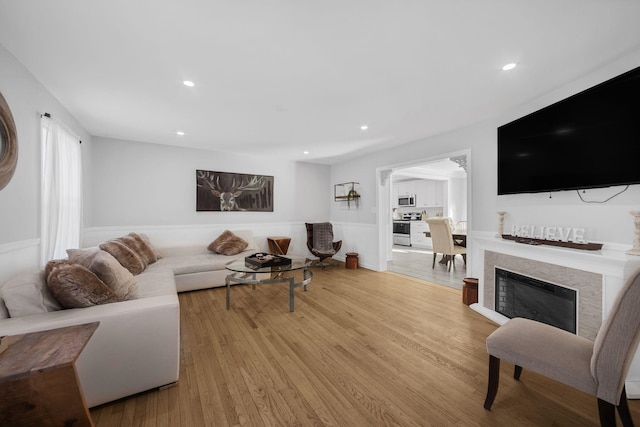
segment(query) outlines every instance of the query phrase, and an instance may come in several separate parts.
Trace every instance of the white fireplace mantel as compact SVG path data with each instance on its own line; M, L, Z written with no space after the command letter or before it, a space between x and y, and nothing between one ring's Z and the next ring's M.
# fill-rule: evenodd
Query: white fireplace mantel
M494 233L474 233L471 237L468 247L470 251L468 257L469 269L473 276L478 278L478 302L470 307L498 324L503 324L508 319L492 310L493 305L484 302L485 286L494 286L494 284L484 284L485 251L493 252L593 273L602 275L602 318L606 317L618 293L622 287L626 279L636 268L640 268L640 256L629 255L624 252L630 247L622 245L604 244L602 250L590 251L552 246L522 244L496 237ZM626 386L628 397L636 399L640 398L640 354L636 354L628 374Z

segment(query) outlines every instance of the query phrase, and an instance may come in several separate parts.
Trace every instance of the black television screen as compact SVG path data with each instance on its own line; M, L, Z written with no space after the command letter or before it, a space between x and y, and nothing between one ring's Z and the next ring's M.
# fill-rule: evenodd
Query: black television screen
M640 183L640 66L626 73L509 123L498 128L498 195L557 191L593 188Z

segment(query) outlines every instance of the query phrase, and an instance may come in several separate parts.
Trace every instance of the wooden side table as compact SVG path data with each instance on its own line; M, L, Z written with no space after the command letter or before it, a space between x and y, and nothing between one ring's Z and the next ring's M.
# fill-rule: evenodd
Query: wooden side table
M272 236L267 238L268 245L270 254L282 255L286 255L292 238L285 236Z
M357 269L358 267L358 253L352 252L347 252L346 255L346 261L345 265L347 269Z
M2 338L2 347L8 347L0 355L0 426L38 426L42 425L63 426L72 425L76 427L93 425L78 379L75 362L88 341L100 323L95 322L86 324Z
M464 304L469 305L478 302L478 286L479 280L476 278L464 278L463 281L462 295Z

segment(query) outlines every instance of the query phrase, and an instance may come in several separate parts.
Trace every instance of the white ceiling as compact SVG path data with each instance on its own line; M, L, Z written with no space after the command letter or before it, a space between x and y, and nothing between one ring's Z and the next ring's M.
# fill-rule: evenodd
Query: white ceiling
M330 164L366 152L412 141L492 117L557 88L615 59L640 48L640 0L328 0L320 1L298 0L0 0L0 42L67 108L92 135L229 152L277 154L285 158ZM500 69L506 62L517 62L520 66L507 73ZM186 79L196 82L192 89L181 84ZM369 125L368 131L360 131L361 123ZM176 136L177 129L187 133L182 137Z
M392 176L393 182L397 182L405 180L421 179L446 180L449 178L465 178L467 175L465 170L457 163L448 158L444 158L419 165L402 168L393 171Z

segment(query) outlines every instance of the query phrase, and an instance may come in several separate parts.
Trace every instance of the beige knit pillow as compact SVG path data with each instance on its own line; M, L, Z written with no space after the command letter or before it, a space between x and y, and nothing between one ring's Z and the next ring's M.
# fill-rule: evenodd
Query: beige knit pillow
M230 230L225 230L221 235L208 245L208 250L217 253L227 255L233 255L237 254L241 252L247 248L248 244L245 240L234 234Z
M140 274L144 270L146 266L140 257L131 249L121 242L114 240L110 240L100 245L99 248L109 253L124 267L134 275Z
M78 308L87 307L121 301L121 299L114 293L93 273L86 268L78 264L62 264L52 269L47 279L47 286L56 300L65 308Z

